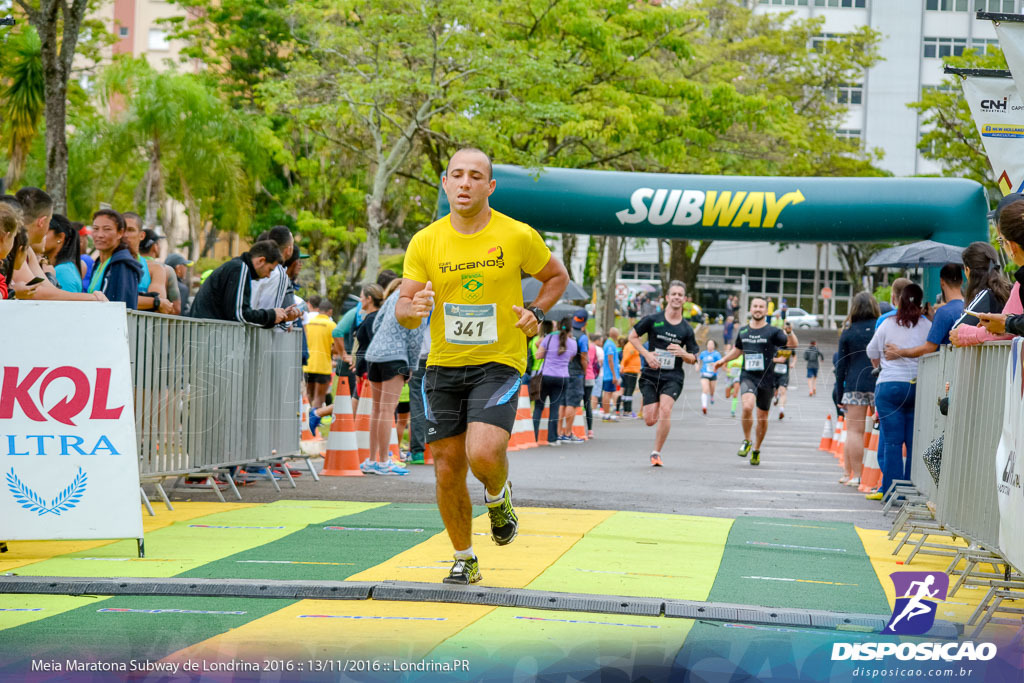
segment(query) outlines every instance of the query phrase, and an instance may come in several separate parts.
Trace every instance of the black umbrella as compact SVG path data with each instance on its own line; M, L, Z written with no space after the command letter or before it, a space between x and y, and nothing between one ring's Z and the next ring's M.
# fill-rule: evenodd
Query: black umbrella
M523 301L528 302L533 301L539 293L542 283L538 280L532 277L525 277L521 282ZM590 295L578 284L570 280L564 294L560 299L572 301L590 299Z
M961 263L963 247L926 240L919 242L896 246L883 250L875 255L865 264L869 267L917 267L940 266L950 263Z

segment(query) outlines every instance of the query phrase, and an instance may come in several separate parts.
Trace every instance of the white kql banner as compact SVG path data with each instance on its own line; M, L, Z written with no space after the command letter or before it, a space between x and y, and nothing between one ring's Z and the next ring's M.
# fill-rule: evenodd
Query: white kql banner
M37 302L0 302L4 324L0 326L0 533L0 540L95 539L137 538L143 539L133 395L125 307L119 303Z
M1007 364L1004 414L1001 438L997 449L996 466L996 480L1000 517L999 546L1013 566L1024 567L1024 489L1021 484L1024 480L1024 393L1024 338L1017 337L1013 342Z
M962 86L988 158L992 166L999 187L1003 195L1022 190L1024 186L1024 101L1011 78L969 76L963 79Z

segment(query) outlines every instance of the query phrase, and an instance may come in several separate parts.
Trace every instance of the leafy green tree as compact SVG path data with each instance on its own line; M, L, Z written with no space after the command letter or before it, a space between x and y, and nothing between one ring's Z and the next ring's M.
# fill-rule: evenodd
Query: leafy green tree
M208 231L201 255L207 256L219 229L244 233L250 221L256 173L264 169L262 144L270 135L260 121L233 111L200 77L193 74L157 73L144 58L117 60L101 73L98 86L105 104L118 103L120 110L109 121L88 132L101 135L95 148L104 162L115 165L119 159L130 159L144 169L137 194L145 207L145 224L155 225L160 208L169 194L180 199L186 206L192 258L198 257L201 233ZM172 249L178 245L179 237L169 216L163 216L163 225Z
M947 175L969 178L984 185L991 196L999 196L999 191L991 165L985 152L968 104L963 94L960 78L952 75L946 77L938 88L925 88L921 100L908 105L920 114L922 126L927 131L922 134L918 147L924 157L939 164ZM971 50L965 51L961 57L948 57L943 61L950 66L961 68L1007 69L1006 61L1001 51L994 49L984 54Z
M8 169L4 180L6 188L14 188L21 181L30 147L37 134L45 103L45 83L41 53L41 43L35 29L28 27L12 36L3 47L7 58L3 61L2 74L5 84L0 94L0 105L6 134L10 136Z

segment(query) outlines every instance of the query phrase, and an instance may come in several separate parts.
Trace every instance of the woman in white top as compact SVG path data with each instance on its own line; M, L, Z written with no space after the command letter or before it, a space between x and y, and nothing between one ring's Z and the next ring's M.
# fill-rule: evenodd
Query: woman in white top
M918 367L918 358L900 358L886 361L884 351L886 344L894 344L900 348L921 345L927 338L932 323L923 314L923 289L914 283L906 286L900 296L896 314L885 319L875 332L866 350L867 355L876 366L882 365L875 387L875 405L880 424L878 458L883 477L880 490L866 495L868 499L881 500L895 479L910 479L910 474L916 380ZM908 458L903 459L904 445Z

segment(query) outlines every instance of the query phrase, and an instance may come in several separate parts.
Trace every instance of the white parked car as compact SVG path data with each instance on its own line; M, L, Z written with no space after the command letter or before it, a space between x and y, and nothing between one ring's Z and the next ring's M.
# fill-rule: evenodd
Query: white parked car
M787 309L786 321L792 324L794 328L815 328L820 327L820 323L817 317L800 308L791 307Z

